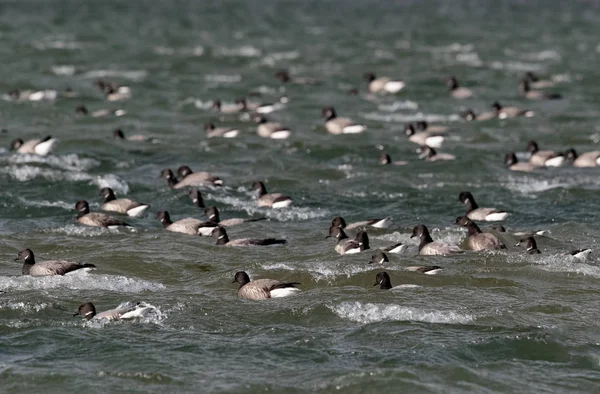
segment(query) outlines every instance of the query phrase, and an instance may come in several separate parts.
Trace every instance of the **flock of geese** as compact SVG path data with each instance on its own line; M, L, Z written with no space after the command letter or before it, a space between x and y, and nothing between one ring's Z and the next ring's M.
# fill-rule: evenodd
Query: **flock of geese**
M168 211L160 211L155 214L165 230L192 236L209 236L216 239L216 245L232 247L281 245L286 243L286 239L229 239L227 228L266 219L262 217L220 219L219 209L214 206L205 207L199 187L207 186L218 187L223 185L223 179L206 172L195 172L185 164L175 171L167 168L161 171L160 175L172 190L187 189L192 205L205 210L206 220L188 217L172 219ZM455 224L466 229L467 236L464 244L471 251L501 250L507 247L498 235L506 231L501 225L482 231L476 222L502 222L509 216L508 212L478 206L471 192L465 191L459 194L458 199L466 208L465 214L456 218ZM151 205L126 198L118 198L110 187L100 189L99 195L103 200L99 212L91 212L87 200L76 201L77 223L87 226L102 227L131 226L123 219L127 217L136 218L146 214ZM595 167L600 165L600 152L587 152L580 155L572 149L562 152L540 150L536 141L530 141L527 147L528 158L521 162L513 151L505 154L504 162L507 168L514 171L533 171L539 168L563 166L569 164L576 167ZM233 104L222 103L220 99L213 100L211 110L223 114L247 114L256 124L256 132L259 137L279 140L289 138L293 130L267 119L267 114L284 108L290 102L286 95L274 103L256 103L244 98L237 99ZM390 227L390 218L373 219L349 224L339 216L333 219L326 238L335 238L335 251L341 255L359 253L370 249L367 228L384 229ZM429 125L425 120L405 125L404 132L409 141L418 145L419 157L427 161L454 160L453 154L438 152L445 140L447 128L442 125ZM240 298L259 300L288 296L299 292L298 283L267 279L251 280L245 271L235 272L233 282L239 285L237 293ZM76 270L96 268L91 264L82 264L61 260L36 262L33 251L24 248L14 260L23 261L22 274L35 276L64 275ZM426 224L417 224L412 231L411 238L419 238L418 255L453 255L466 253L462 247L433 240ZM142 304L132 304L97 314L93 303L87 302L80 305L75 315L88 319L117 319L134 317L147 312L149 308ZM461 114L468 121L483 121L535 116L533 111L494 102L490 111L477 114L470 108ZM559 100L562 95L542 90L556 86L554 81L541 79L528 72L519 83L519 90L524 98L532 100ZM340 117L333 106L325 106L321 112L327 132L334 135L363 133L367 127L346 117ZM272 209L286 209L293 205L293 199L285 194L268 192L263 182L257 181L250 186L256 194L256 206ZM19 138L12 141L10 149L18 153L44 156L52 153L58 140L51 136L25 141ZM404 82L366 72L365 77L370 94L396 94L407 86ZM58 97L75 97L76 93L69 89L65 92L47 91L10 91L7 96L9 100L24 101L54 100ZM132 89L99 79L95 83L109 103L131 98ZM369 263L384 266L389 260L388 254L406 253L408 245L399 243L373 252ZM208 123L204 125L207 138L235 138L242 134L239 129ZM446 80L450 96L459 100L473 97L476 93L460 84L454 76ZM79 115L96 117L124 115L125 111L120 109L99 109L92 111L80 104L75 110ZM275 74L282 84L317 85L319 81L306 77L294 77L284 70ZM514 233L510 236L521 237L517 245L525 244L527 253L540 254L533 234ZM158 143L155 139L140 135L127 136L120 128L113 132L114 137L134 143ZM375 285L385 290L393 288L387 272L378 272ZM407 269L426 274L436 274L443 269L438 266L416 266ZM378 161L383 165L406 165L407 161L393 161L388 153L383 151ZM592 250L586 249L566 253L578 258L586 258ZM358 94L358 89L351 89L347 94ZM354 229L359 230L353 237L348 232ZM108 215L104 211L122 215L118 217Z

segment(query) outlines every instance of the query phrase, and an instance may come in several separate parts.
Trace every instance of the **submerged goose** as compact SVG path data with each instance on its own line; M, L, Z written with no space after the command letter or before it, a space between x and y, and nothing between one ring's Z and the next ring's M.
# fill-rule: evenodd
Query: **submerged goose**
M212 206L205 210L205 213L208 218L209 222L213 223L222 227L229 227L245 223L266 220L266 217L250 218L235 218L220 220L220 216L219 211L216 207Z
M446 153L439 153L432 147L425 145L417 148L417 153L419 154L419 158L428 161L451 161L457 159L454 155Z
M524 239L522 239L514 246L519 246L526 243L526 253L529 254L539 254L541 253L539 249L537 248L537 244L534 238L532 237L528 237Z
M175 189L179 189L190 186L197 186L208 185L220 186L224 183L220 178L205 172L192 173L188 166L183 166L178 169L178 175L184 178L180 181L175 177L171 169L165 169L161 171L161 177L166 179L169 187Z
M125 136L124 132L120 129L115 129L113 132L113 136L116 138L127 141L132 142L144 142L155 143L159 142L156 139L142 135L138 134L135 135Z
M529 163L537 167L557 167L562 166L565 160L563 153L551 151L543 151L539 150L538 144L534 141L530 140L527 146L527 151L531 153L531 155L529 159Z
M447 79L447 85L451 93L452 97L456 98L457 99L464 99L469 98L473 96L473 92L469 89L468 88L460 87L458 83L456 78L453 76Z
M100 206L100 210L122 213L132 217L138 217L143 215L149 207L149 205L140 203L130 199L124 198L116 199L114 192L111 188L106 187L100 190L100 196L104 198L104 203Z
M533 100L546 100L561 99L562 97L559 93L549 93L538 90L533 90L528 79L522 79L519 85L519 91L525 98Z
M127 111L120 109L101 109L94 111L90 113L86 107L82 105L75 108L76 113L88 116L88 115L95 118L100 117L113 116L117 116L117 117L125 115Z
M519 117L523 116L526 117L530 117L534 116L534 112L530 110L525 109L521 109L517 107L511 106L506 107L501 105L499 102L495 102L492 104L492 108L497 115L498 119L503 119Z
M470 248L475 251L488 250L506 249L506 247L500 239L496 235L489 233L482 233L478 226L466 216L456 218L455 224L465 227L468 231L468 244Z
M425 145L429 146L433 148L440 148L443 144L446 134L442 132L428 131L417 131L414 124L408 122L405 126L404 131L409 140L414 143L420 145Z
M205 208L205 206L201 193L196 189L191 188L188 192L188 195L192 201L192 204L197 207L201 208Z
M391 217L377 219L373 219L351 223L352 224L347 225L345 220L341 216L337 216L333 218L331 225L333 227L337 227L348 230L355 229L355 228L368 226L381 229L388 228L391 223Z
M90 213L89 206L86 200L81 200L76 203L75 208L78 212L77 217L77 222L86 226L110 228L120 226L130 226L130 225L116 218L107 215L102 213Z
M80 305L77 311L72 315L75 317L80 316L88 320L98 320L105 319L110 321L124 319L131 319L144 316L155 309L154 307L139 303L125 303L114 309L108 310L103 312L97 313L94 305L90 302L87 302Z
M95 265L91 264L82 264L61 260L53 260L40 262L36 263L34 255L31 249L25 249L20 251L14 261L24 261L22 271L22 275L41 276L64 275L73 271L86 268L95 268Z
M286 282L270 279L260 279L251 281L247 273L243 271L235 272L233 283L238 282L239 286L237 294L239 298L243 299L258 300L265 300L271 298L279 298L289 296L301 292L296 286L300 284L299 282Z
M257 135L263 138L267 138L279 140L286 139L291 136L292 132L289 128L283 126L279 123L273 122L269 122L265 117L261 115L257 115L254 119L257 124Z
M575 167L581 168L592 167L596 167L600 166L600 151L596 151L586 152L579 155L577 153L574 149L570 148L564 153L565 161Z
M207 123L203 126L206 133L207 138L221 137L226 138L233 138L237 137L239 133L238 129L229 128L225 127L217 127L212 123Z
M355 240L349 239L346 233L341 228L332 226L330 227L328 236L325 238L334 238L338 241L334 249L341 255L348 254L352 254L359 253L368 248L368 242L365 249L365 244Z
M268 239L247 239L249 238L241 239L229 240L226 230L222 227L217 226L212 232L212 237L217 237L217 241L216 245L235 246L261 246L280 245L288 243L286 240L282 239L266 238Z
M160 220L164 228L168 231L182 233L190 235L210 235L213 229L217 227L215 224L210 223L206 223L194 218L186 218L175 221L177 222L172 222L169 214L167 211L158 211L155 217ZM202 231L201 228L206 228L206 231Z
M463 253L465 252L458 247L459 246L449 245L439 242L434 242L430 235L428 228L424 225L418 225L413 228L412 234L410 238L419 237L420 241L419 246L419 255L451 255Z
M322 108L322 116L326 119L325 126L327 130L330 134L336 135L345 134L354 134L361 133L366 130L366 126L357 124L349 118L342 117L338 117L335 110L332 106Z
M45 156L52 152L53 149L57 142L57 139L53 138L53 137L49 135L41 139L35 139L29 140L24 142L20 137L12 141L10 146L10 150L15 151L22 154L30 154L42 156Z
M293 202L292 198L288 196L284 195L280 193L268 193L264 184L262 181L255 181L251 187L253 191L257 192L257 205L260 207L283 208L287 208L291 206Z
M392 161L391 157L390 156L387 152L382 152L379 157L379 163L382 165L406 165L409 163L406 161Z
M406 85L403 81L392 80L391 78L386 77L382 77L376 78L375 73L368 72L364 74L365 81L367 79L369 91L372 93L388 93L395 94L401 91Z
M515 153L514 152L510 152L505 155L504 159L504 163L508 169L512 171L523 172L530 172L534 171L537 167L528 162L519 162Z
M471 109L467 109L466 111L461 114L461 116L466 119L464 120L471 121L485 121L497 118L499 114L495 111L489 112L482 112L484 113L477 114Z
M242 107L238 104L237 103L224 105L221 101L220 99L215 99L210 109L217 112L226 113L239 113L244 111Z
M525 78L528 82L530 87L534 89L541 89L554 87L556 85L554 81L550 80L543 80L541 79L536 75L532 72L526 72L525 75L524 80Z
M467 191L459 193L458 200L466 206L467 210L465 215L470 219L476 221L502 221L506 219L508 215L508 212L502 211L497 210L493 208L480 208L475 201L473 195Z

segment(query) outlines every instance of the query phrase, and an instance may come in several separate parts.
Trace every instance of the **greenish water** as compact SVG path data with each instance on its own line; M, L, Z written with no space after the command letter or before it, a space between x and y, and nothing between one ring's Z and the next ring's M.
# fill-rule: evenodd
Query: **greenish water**
M1 151L0 192L0 392L42 392L408 392L453 393L596 392L600 383L598 313L600 274L597 253L585 262L559 255L566 250L597 246L600 179L598 169L557 168L526 174L507 172L502 163L506 151L524 151L528 140L535 138L543 149L600 150L598 45L600 9L595 2L391 1L321 1L124 2L29 1L0 3L0 91L72 88L80 97L37 102L0 100L0 145L7 148L15 137L34 138L51 133L60 140L54 155L42 158ZM283 237L289 241L285 247L235 249L214 246L215 240L165 232L153 214L166 208L173 218L202 217L202 210L192 207L185 191L171 191L158 176L163 168L186 165L222 176L226 187L201 189L207 204L219 206L222 218L264 214L269 220L231 228L229 237ZM448 257L419 257L409 231L419 222L428 225L435 239L460 244L466 233L452 224L464 210L456 196L469 189L480 204L510 211L508 230L548 230L537 242L543 255L527 256L513 235L503 235L508 251ZM384 292L372 286L379 268L368 265L371 252L338 257L326 236L330 219L338 214L350 221L389 216L395 221L389 230L369 230L372 249L400 242L412 245L406 254L391 256L385 267L395 285L415 285ZM136 229L113 231L76 227L74 202L86 198L97 211L99 187L111 186L117 194L152 204L148 216L128 220ZM207 110L215 97L227 102L256 90L267 103L286 93L291 102L268 117L289 126L294 134L285 142L258 138L254 124L235 115L220 115ZM457 161L442 163L421 162L402 132L403 123L420 119L450 127L443 151L457 155ZM263 302L238 301L232 275L243 268L254 278L266 277L301 282L301 295ZM93 301L101 311L128 301L143 301L158 307L159 313L134 322L84 323L70 316L83 301ZM20 277L21 264L12 261L23 248L32 248L39 260L60 258L98 265L96 271L63 277ZM518 96L517 81L527 70L559 80L555 89L566 99L549 102L526 101ZM494 101L534 109L536 117L466 124L456 115L469 106L482 113ZM361 135L333 136L326 133L319 111L327 104L369 127ZM248 188L255 179L264 179L269 190L293 195L296 204L289 211L257 209ZM369 96L362 75L366 70L404 80L408 87L396 96ZM92 83L98 77L132 87L132 99L108 104ZM477 95L461 103L448 96L443 79L453 74ZM203 124L210 121L242 130L236 139L205 139ZM319 86L280 85L273 75L280 69L321 80ZM74 113L80 103L91 109L122 108L128 112L124 117L90 118ZM127 134L141 133L159 139L158 144L136 144L112 139L112 131L119 126ZM434 264L445 268L437 277L405 271L407 266ZM376 162L381 148L410 165L383 167ZM359 97L345 94L352 86L362 89Z

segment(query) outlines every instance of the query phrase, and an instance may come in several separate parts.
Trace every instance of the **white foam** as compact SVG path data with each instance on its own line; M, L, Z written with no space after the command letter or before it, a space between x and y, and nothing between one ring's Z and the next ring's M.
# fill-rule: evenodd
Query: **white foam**
M39 50L54 49L70 50L74 50L82 48L82 44L77 42L58 39L49 39L49 38L42 41L38 40L32 42L33 47Z
M90 181L90 184L96 185L100 188L109 187L119 194L127 194L129 191L129 187L127 183L116 176L112 174L108 174L101 176L97 176Z
M71 76L75 74L76 69L74 65L54 65L56 66L52 66L52 70L56 75L61 76Z
M72 202L60 201L52 201L44 200L38 201L32 200L28 200L20 196L18 198L21 203L28 206L43 207L55 207L62 208L66 210L71 210L74 208L74 204Z
M224 74L209 74L204 76L205 81L209 82L222 83L236 83L241 82L242 78L243 77L239 74L228 75Z
M78 171L87 170L100 165L100 162L94 159L88 158L81 158L75 154L70 154L59 156L55 156L43 157L38 155L22 154L13 154L7 158L7 162L11 164L41 163L62 169Z
M544 256L540 259L535 261L542 270L553 272L570 272L590 276L596 278L600 278L600 267L582 262L582 260L570 255L559 254L557 255Z
M498 70L504 70L520 72L533 71L540 71L544 68L542 65L534 63L528 63L516 61L512 61L504 62L495 61L490 63L490 68Z
M557 179L541 179L529 176L520 177L508 176L507 178L507 182L502 182L505 187L512 191L525 195L530 195L558 188L567 188L571 185L567 182L563 182Z
M392 114L383 114L375 112L367 113L362 115L366 119L385 122L402 123L406 123L426 120L429 123L433 123L457 121L461 119L459 115L455 114L448 115L416 113L414 114L400 114L396 113Z
M0 276L0 290L4 291L11 290L43 290L60 289L64 288L76 290L104 290L129 293L139 293L145 291L156 291L165 290L165 285L158 283L144 280L112 275L100 275L79 270L72 275L60 276L43 276L39 277L31 276Z
M261 63L265 65L276 66L280 62L284 60L294 60L300 57L300 53L297 51L288 51L284 52L277 52L271 53L265 56L261 59Z
M454 311L444 311L432 310L430 311L393 304L379 304L355 302L344 302L336 306L331 306L330 309L341 318L348 320L365 324L383 321L415 321L431 323L456 324L465 324L472 323L475 318L471 315L458 313Z
M0 304L0 310L8 310L21 311L25 313L35 313L53 306L49 303L41 303L21 302L7 301Z
M214 53L216 56L229 57L259 57L262 55L262 51L256 47L249 45L233 48L229 48L223 47L215 49Z
M390 104L382 104L378 106L378 110L389 112L394 112L398 110L417 110L419 106L418 107L418 103L410 100L406 100L402 101L395 101Z
M99 70L91 70L83 74L82 77L88 79L93 79L110 77L114 77L123 78L131 80L138 81L145 79L149 73L145 70L105 70L101 69Z

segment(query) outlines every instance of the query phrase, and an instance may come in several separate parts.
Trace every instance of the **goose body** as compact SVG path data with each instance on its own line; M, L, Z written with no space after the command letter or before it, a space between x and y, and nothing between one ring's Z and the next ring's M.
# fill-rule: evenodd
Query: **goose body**
M124 198L116 199L113 190L110 188L102 188L99 194L105 199L103 204L100 207L101 210L121 213L133 217L138 217L143 215L149 207L149 205L140 203L130 199Z
M361 133L366 130L366 126L358 124L348 118L338 117L334 108L332 107L326 107L322 109L322 113L326 120L325 125L326 128L329 133L334 135L349 134L356 134Z
M410 238L419 237L420 241L419 246L419 255L452 255L464 253L459 247L451 245L444 244L440 242L434 242L430 235L428 228L424 225L419 225L414 227L412 234Z
M405 125L405 135L408 137L409 141L422 146L428 146L432 148L441 148L445 139L446 134L442 132L426 131L417 131L415 127L412 123L408 123L410 124Z
M460 193L458 199L467 207L466 215L470 220L477 221L501 221L505 220L509 216L508 212L497 210L493 208L480 208L475 201L474 198L470 192L466 191Z
M239 298L243 299L258 300L266 300L270 298L278 298L285 297L296 294L301 291L296 286L300 284L297 282L287 282L271 279L261 279L250 281L249 277L246 272L240 271L235 274L232 284L237 282L240 285L237 293Z
M47 135L44 139L35 139L24 141L20 138L16 139L11 142L11 149L19 153L24 154L29 154L42 156L46 156L52 152L58 140Z
M90 213L88 204L85 200L81 200L76 203L75 208L78 212L77 217L77 222L84 225L88 226L97 227L102 227L109 228L121 226L129 226L128 224L118 219L108 215L101 213Z
M393 80L388 77L381 77L377 78L373 73L365 73L364 76L368 83L368 88L371 93L388 93L395 94L401 91L406 85L403 81Z
M468 232L468 237L467 237L469 248L475 251L506 249L506 247L496 235L489 233L482 233L478 226L466 216L463 216L456 219L456 224L467 228Z
M257 200L257 205L260 207L269 207L277 209L290 207L294 203L291 197L284 195L280 193L267 193L264 183L260 181L253 182L252 189L258 193Z

